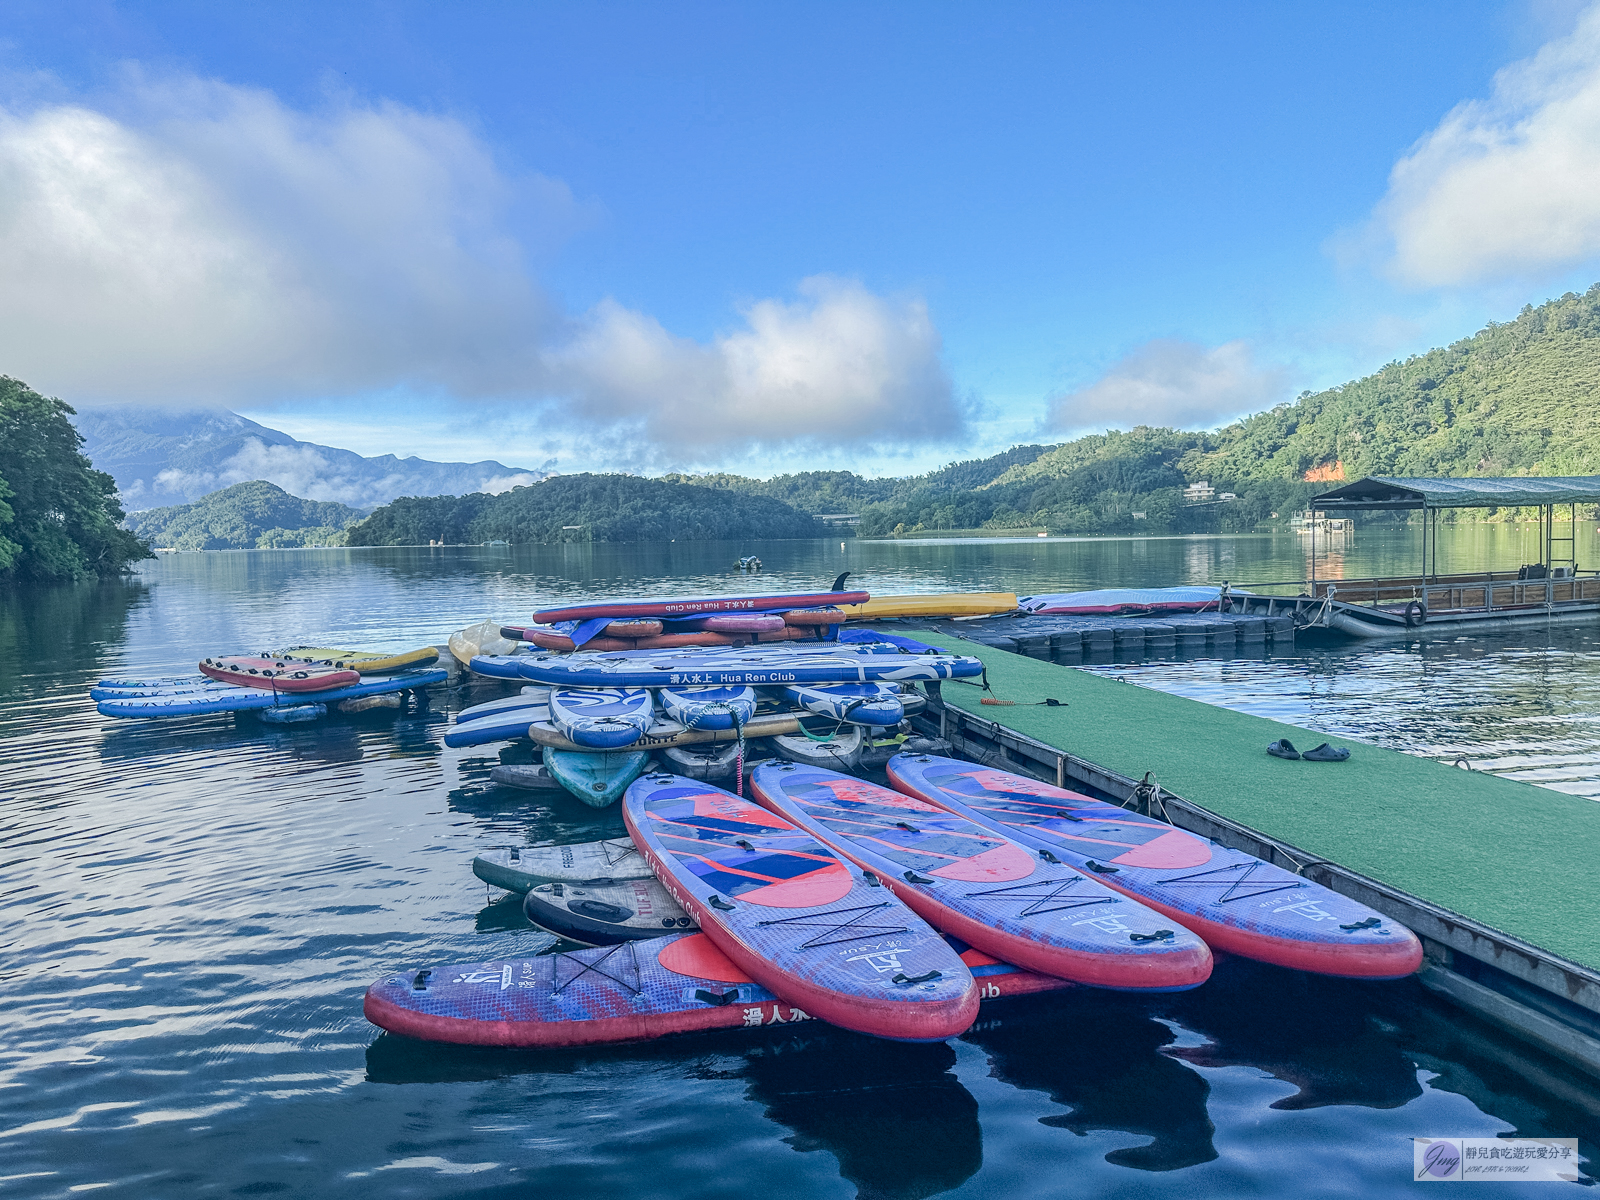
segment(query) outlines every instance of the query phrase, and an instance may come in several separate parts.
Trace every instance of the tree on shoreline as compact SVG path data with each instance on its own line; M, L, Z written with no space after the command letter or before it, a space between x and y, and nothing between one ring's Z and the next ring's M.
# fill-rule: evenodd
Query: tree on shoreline
M80 450L83 440L69 419L75 411L61 400L44 397L20 381L0 375L0 580L62 581L94 575L115 575L152 553L143 541L121 526L124 515L112 476L96 470Z

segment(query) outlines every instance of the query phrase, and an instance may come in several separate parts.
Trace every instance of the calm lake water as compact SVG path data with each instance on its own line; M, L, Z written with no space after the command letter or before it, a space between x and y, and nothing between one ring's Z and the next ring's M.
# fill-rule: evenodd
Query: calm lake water
M1600 1088L1405 984L1350 985L1230 960L1196 993L1145 999L1083 991L991 1007L967 1036L933 1047L884 1043L808 1024L577 1053L485 1052L380 1037L359 1012L364 987L397 967L533 953L548 941L471 875L470 858L484 846L617 835L621 819L571 801L493 787L487 774L500 761L527 761L527 748L444 749L449 712L508 690L487 681L438 694L430 710L338 717L310 727L271 729L246 716L117 723L97 716L85 688L102 675L187 672L202 654L308 641L401 649L490 616L515 621L549 600L604 594L742 589L727 567L740 552L762 555L761 588L825 587L841 569L874 592L950 589L1042 591L1101 585L1299 579L1307 573L1304 539L1279 537L974 543L858 542L194 554L162 557L127 583L0 595L0 851L5 1001L0 1017L0 1188L5 1194L491 1196L787 1197L1389 1195L1410 1191L1411 1137L1515 1132L1600 1140ZM1172 660L1094 668L1202 698L1600 798L1600 629L1580 627L1453 641L1278 652L1261 660ZM1536 558L1530 528L1476 526L1447 535L1442 569L1513 565ZM1318 576L1414 570L1413 534L1372 530L1318 564ZM1594 528L1585 527L1581 561L1600 562Z

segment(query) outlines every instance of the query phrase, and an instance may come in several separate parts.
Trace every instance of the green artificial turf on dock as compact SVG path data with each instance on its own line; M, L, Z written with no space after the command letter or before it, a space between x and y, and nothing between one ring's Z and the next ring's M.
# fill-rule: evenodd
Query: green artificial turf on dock
M1125 776L1154 772L1163 789L1239 823L1592 968L1600 968L1600 803L1481 772L1471 772L1403 753L1323 734L942 635L918 632L917 639L983 660L994 695L1016 706L981 706L982 690L951 680L940 689L947 703ZM1344 763L1289 762L1267 755L1266 745L1285 736L1302 751L1323 741L1352 750ZM1066 703L1058 708L1029 704L1049 697Z

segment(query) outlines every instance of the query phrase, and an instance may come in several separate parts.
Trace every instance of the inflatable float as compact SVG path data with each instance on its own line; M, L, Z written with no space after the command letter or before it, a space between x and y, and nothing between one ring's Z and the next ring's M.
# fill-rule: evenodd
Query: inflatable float
M285 659L260 658L251 656L220 656L201 660L199 670L209 678L228 684L277 692L304 693L357 684L362 680L360 674L355 670L325 666L314 666Z
M1412 974L1421 964L1422 946L1412 931L1367 907L1293 873L1156 820L1071 791L960 760L927 755L898 755L887 764L888 777L897 791L952 811L1096 875L1097 880L1190 927L1215 949L1290 968L1329 975L1369 979L1392 979Z
M704 933L690 932L581 951L429 967L392 975L372 985L365 994L363 1012L373 1025L402 1036L443 1043L518 1048L591 1046L642 1041L669 1035L725 1029L759 1029L808 1021L814 1015L781 999L733 964ZM1022 970L956 943L949 947L973 977L980 1001L1070 989L1070 983Z
M109 698L97 702L97 709L102 715L120 718L151 718L188 716L316 703L324 704L370 696L405 692L448 680L448 672L442 669L425 669L311 693L277 694L257 688L224 687L214 690Z
M1099 884L1082 872L936 805L832 771L781 763L761 765L752 774L752 793L762 806L808 831L875 877L934 927L958 937L982 951L1030 970L1102 988L1164 992L1195 988L1210 976L1213 957L1203 941L1183 926Z
M1021 597L1017 606L1030 614L1072 614L1077 615L1132 614L1163 612L1195 612L1218 607L1222 588L1206 586L1178 586L1165 588L1123 588ZM1232 595L1245 596L1247 592L1233 591Z
M438 661L439 655L437 647L427 646L407 651L392 653L305 646L293 646L278 650L262 652L262 658L280 658L316 665L355 669L363 674L385 674L403 670L427 667Z
M541 624L570 620L583 622L603 618L669 618L739 612L768 612L862 603L871 598L866 591L830 591L816 593L762 594L698 597L665 597L581 604L540 610L532 614L532 621Z
M695 923L654 877L624 881L600 880L574 884L552 882L536 885L525 893L524 914L532 925L565 939L585 945L609 945L658 937L670 931L695 927Z
M555 686L598 688L617 687L655 687L681 684L778 686L794 683L917 681L975 677L983 673L983 664L978 658L950 655L860 654L840 651L832 654L753 650L745 653L662 654L658 657L614 656L590 654L518 656L517 663L524 679Z
M967 1029L976 1013L977 987L958 955L886 888L871 885L814 836L766 810L703 782L657 773L637 780L624 796L623 817L633 841L667 889L738 970L807 1013L856 1032L905 1041L943 1040Z
M655 878L629 838L618 838L587 843L552 846L515 847L494 847L474 857L472 867L475 875L488 884L510 892L524 893L537 885L549 883L621 882Z

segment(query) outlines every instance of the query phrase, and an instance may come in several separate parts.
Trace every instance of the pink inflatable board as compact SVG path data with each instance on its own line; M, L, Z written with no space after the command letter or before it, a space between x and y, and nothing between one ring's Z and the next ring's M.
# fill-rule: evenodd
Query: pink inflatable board
M901 754L888 763L888 778L898 791L939 806L1095 874L1101 882L1190 927L1216 949L1265 962L1328 975L1370 979L1393 979L1411 974L1421 965L1422 947L1413 932L1365 906L1288 871L1142 815L1018 775L944 757Z
M736 967L788 1003L840 1027L891 1039L913 1041L943 1040L967 1029L977 1009L977 988L967 967L947 944L888 889L870 885L818 839L764 809L708 784L670 774L651 774L632 783L624 798L622 816L637 848L673 897Z
M752 774L753 794L763 806L808 831L875 876L933 926L983 951L1027 969L1099 987L1145 991L1175 991L1196 987L1210 976L1213 957L1203 941L1183 926L1099 884L1085 874L940 807L834 771L787 762L761 765Z
M358 684L362 679L357 671L343 668L313 666L296 660L270 659L248 656L220 656L203 660L198 664L200 672L213 679L225 683L280 692L309 692Z
M813 1014L784 1002L732 964L703 933L681 933L645 941L535 957L447 965L394 975L370 986L363 1009L369 1022L393 1033L435 1042L508 1047L582 1046L647 1040L665 1035L726 1028L754 1029L808 1021ZM1074 985L1055 978L1027 972L957 943L951 946L974 976L981 1001L1069 989Z
M680 617L737 612L767 612L835 605L860 604L871 598L866 591L825 592L788 594L762 594L706 597L652 598L573 605L540 610L532 615L533 622L544 624L567 620L585 621L601 618Z
M708 631L724 633L768 633L783 629L786 623L783 615L776 613L754 612L750 613L727 613L672 622L673 630L696 631Z

